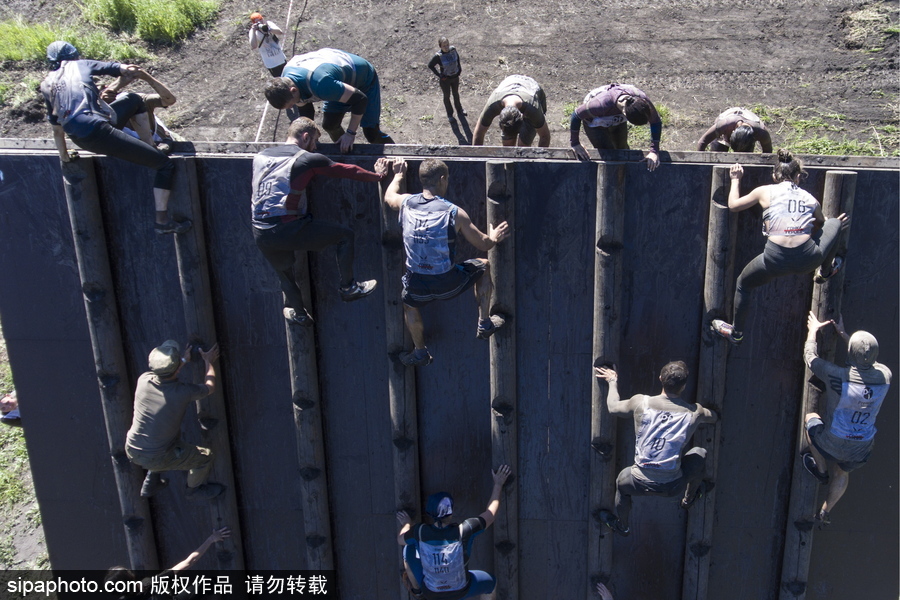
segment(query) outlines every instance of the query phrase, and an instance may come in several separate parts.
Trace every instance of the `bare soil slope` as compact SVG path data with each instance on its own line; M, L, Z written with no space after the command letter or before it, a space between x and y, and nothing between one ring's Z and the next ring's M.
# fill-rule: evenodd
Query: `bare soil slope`
M398 143L447 144L464 143L490 91L507 75L517 73L533 76L546 90L554 146L568 146L566 115L592 87L615 81L631 83L644 90L664 112L663 150L689 150L719 112L733 105L762 107L777 146L791 144L798 128L838 140L855 140L896 153L898 101L896 5L848 0L767 0L735 3L722 0L666 0L650 3L634 0L575 1L405 0L294 0L285 48L289 56L329 46L361 54L378 67L383 89L383 127ZM269 75L246 39L249 11L258 10L284 27L289 3L225 0L217 21L177 47L150 47L155 56L148 65L180 98L162 118L185 138L200 141L254 140L262 120L260 142L283 137L286 120L270 108L265 116L261 89ZM440 35L446 35L460 52L463 64L461 93L469 125L453 130L446 120L436 79L426 67ZM40 103L35 99L21 106L0 106L0 137L50 137ZM50 21L76 9L60 1L14 0L6 10ZM4 70L21 80L37 73L38 65L5 64ZM496 128L488 134L487 144L499 144Z

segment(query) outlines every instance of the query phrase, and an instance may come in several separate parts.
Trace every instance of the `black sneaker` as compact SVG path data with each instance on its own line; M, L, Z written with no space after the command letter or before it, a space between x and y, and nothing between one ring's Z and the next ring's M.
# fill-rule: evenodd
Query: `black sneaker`
M836 275L841 269L844 261L842 257L836 255L832 261L830 273L826 274L822 274L822 266L820 266L816 269L814 277L814 283L821 284Z
M719 319L714 319L711 323L710 327L712 331L723 337L736 346L741 344L743 340L743 334L736 335L733 325Z
M624 537L630 536L630 527L625 527L621 521L613 512L603 509L600 513L600 518L603 523L616 533Z
M369 281L356 282L345 288L341 286L340 291L341 299L345 302L351 302L365 297L372 293L377 287L377 280L367 280Z
M188 488L186 495L187 499L191 501L195 501L210 500L220 495L226 488L223 484L217 483L206 483L194 488Z
M491 315L490 320L490 327L484 327L480 321L477 327L476 336L479 339L487 340L495 333L504 326L506 321L504 317L500 315Z
M148 498L153 496L164 488L170 482L166 479L163 479L161 473L157 472L148 471L143 482L140 494L141 497Z
M314 321L305 308L298 312L298 311L290 307L284 307L283 312L284 318L290 323L305 327L310 327L313 325Z
M685 509L689 509L701 498L708 492L712 490L715 486L713 482L704 480L697 485L690 499L686 495L681 501L680 506Z
M828 485L830 477L828 473L820 473L815 458L809 451L801 455L802 463L806 470L816 478L821 485Z
M417 356L415 351L409 352L401 352L398 356L401 363L407 366L417 367L422 366L426 366L432 363L433 358L425 348L425 356Z
M169 220L166 224L154 223L154 229L157 234L183 234L190 230L192 226L192 221L187 219L182 221Z

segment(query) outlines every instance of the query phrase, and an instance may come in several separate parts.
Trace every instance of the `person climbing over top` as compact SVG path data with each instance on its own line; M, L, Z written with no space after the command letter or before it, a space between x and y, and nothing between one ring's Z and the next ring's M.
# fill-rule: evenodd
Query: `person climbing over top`
M757 115L746 109L738 107L730 108L719 115L713 125L706 131L698 142L698 151L710 150L716 152L726 152L730 149L734 152L753 152L756 142L759 142L763 153L772 153L771 137L765 125Z
M499 117L502 146L532 146L535 136L539 137L538 147L550 147L551 133L545 117L547 110L546 96L540 85L530 77L522 75L512 75L505 78L493 91L479 117L473 135L473 145L477 146L484 145L485 136L494 119Z
M433 360L425 344L424 328L418 308L434 300L446 300L456 297L474 285L479 315L476 336L486 340L506 323L502 315L489 315L490 299L493 288L489 261L485 259L471 259L459 264L454 263L456 238L459 233L478 250L487 251L505 239L511 233L506 221L494 228L489 225L487 234L480 231L472 222L466 211L443 198L449 186L449 171L445 162L435 159L426 159L421 163L418 174L423 190L421 194L401 194L399 190L407 171L406 161L400 159L393 162L394 177L384 195L384 201L390 208L399 211L406 254L406 272L404 276L402 297L405 320L415 347L413 351L400 353L399 360L407 366L426 366Z
M786 150L780 148L772 176L775 183L758 187L742 197L739 191L743 168L737 163L730 168L731 185L728 197L728 207L733 212L743 211L758 204L763 210L763 234L767 239L764 251L745 266L737 280L734 299L732 324L720 319L714 319L710 326L713 331L737 346L743 341L743 334L751 290L766 284L776 277L792 274L803 274L816 270L815 281L821 283L836 274L843 264L843 257L835 256L840 232L850 224L846 213L825 220L820 204L812 195L799 187L800 180L806 175L802 162L795 158Z

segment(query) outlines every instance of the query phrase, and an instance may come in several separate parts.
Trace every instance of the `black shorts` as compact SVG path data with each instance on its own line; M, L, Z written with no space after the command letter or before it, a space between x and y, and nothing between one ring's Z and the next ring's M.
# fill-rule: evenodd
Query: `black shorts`
M401 296L403 303L411 307L420 307L434 300L445 300L454 298L472 287L482 276L486 269L486 262L480 259L471 259L456 265L445 273L437 275L418 274L407 271L402 280L403 284L403 291Z

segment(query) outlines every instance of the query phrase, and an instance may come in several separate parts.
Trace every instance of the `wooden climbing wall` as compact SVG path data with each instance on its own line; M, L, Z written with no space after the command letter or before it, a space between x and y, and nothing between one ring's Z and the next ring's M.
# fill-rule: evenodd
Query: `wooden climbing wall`
M499 156L515 159L516 219L516 305L511 324L516 334L518 464L514 466L518 497L518 587L523 600L587 597L589 484L596 191L596 165L557 160L563 155L521 150ZM0 313L18 388L51 560L55 568L100 568L128 562L63 193L56 156L38 152L0 154L0 256ZM196 168L218 340L245 565L249 568L297 569L306 565L304 520L286 343L278 281L253 244L249 220L250 154L202 154L178 159L178 177ZM729 353L708 587L710 598L777 598L803 372L801 354L812 283L807 277L787 277L755 291L744 344ZM396 599L398 562L384 313L401 307L379 290L361 303L340 303L333 250L309 259L335 565L342 599ZM665 361L681 359L696 373L702 345L703 285L712 169L705 153L683 153L651 175L636 162L625 168L620 390L623 395L658 392L657 374ZM422 497L442 489L454 493L459 515L480 514L490 492L491 426L488 344L474 338L476 303L468 296L422 310L434 365L416 371ZM121 161L98 158L97 178L131 384L144 369L148 351L167 337L180 338L185 326L173 243L151 232L151 174ZM897 592L897 386L879 417L879 444L868 466L854 474L829 531L816 535L806 598L892 598ZM851 168L859 174L843 302L846 326L871 330L881 340L881 360L898 373L898 186L896 161L848 164L823 158L803 186L821 198L826 167ZM681 598L686 516L675 501L644 497L634 501L632 537L614 539L610 585L619 599ZM375 184L320 179L313 187L311 207L317 218L345 222L357 232L357 276L382 279L380 211ZM171 486L150 502L159 560L168 566L194 549L210 530L208 511L183 500L183 475L173 474ZM450 199L466 209L480 228L485 228L485 154L458 148L450 161ZM738 220L736 272L763 248L759 211L747 211ZM630 420L617 422L616 470L631 464L634 437ZM477 540L471 568L494 569L493 535L490 531ZM770 169L756 156L741 158L749 167L741 190L768 182ZM412 156L409 191L420 190L414 170L427 149L400 146L392 154ZM200 441L197 420L189 416L184 423L185 438ZM845 568L874 574L864 582L844 576ZM461 242L459 259L475 257L475 250ZM370 169L374 156L351 159ZM872 506L890 507L874 519ZM213 556L200 565L213 569Z

